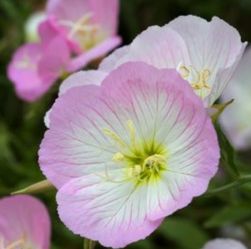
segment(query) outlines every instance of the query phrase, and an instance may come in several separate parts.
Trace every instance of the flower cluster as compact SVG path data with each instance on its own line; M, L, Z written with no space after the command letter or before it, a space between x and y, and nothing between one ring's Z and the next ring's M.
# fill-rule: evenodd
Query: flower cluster
M8 77L14 83L16 91L19 97L27 101L35 101L47 91L59 77L63 77L65 74L73 72L85 66L90 62L103 56L108 52L120 44L121 40L116 34L119 0L87 0L86 1L78 0L71 1L65 0L49 0L47 4L45 16L42 17L42 21L38 26L38 30L40 41L26 44L20 47L13 56L8 68Z
M69 77L61 86L58 98L46 116L47 131L41 144L39 155L39 164L44 174L58 189L57 198L59 217L74 233L98 242L107 247L119 248L146 237L160 225L165 217L188 205L194 197L201 195L206 191L210 180L217 171L219 160L219 150L216 133L207 110L221 94L232 75L242 56L246 43L242 43L238 32L222 20L215 17L210 23L196 16L184 16L176 19L163 27L152 26L136 37L132 43L117 50L103 61L98 70L78 72Z
M221 95L228 84L235 86L224 92L223 99L227 102L233 93L241 95L233 108L238 108L246 103L249 96L243 97L250 85L243 81L247 88L241 87L237 84L243 76L250 73L246 64L250 64L250 49L241 61L247 43L243 43L237 30L218 17L214 17L209 22L199 17L190 15L179 17L162 27L152 26L137 36L131 43L116 50L101 62L97 70L80 71L69 76L60 87L58 97L44 118L47 128L39 150L39 165L44 175L57 189L56 198L60 220L74 233L108 247L121 248L146 237L159 227L165 218L190 204L192 200L206 192L210 181L217 173L220 155L220 150L216 132L209 111ZM120 44L120 37L116 34L119 0L49 0L46 8L46 12L38 26L39 41L23 45L16 51L8 68L8 76L14 83L18 96L27 101L34 101L43 95L59 77L63 77L82 68L92 61L103 56ZM0 249L18 247L48 249L50 224L47 212L38 201L26 196L0 199ZM225 129L236 144L244 147L250 145L251 127L243 115L238 119L243 122L237 123L227 121L234 111L229 108L223 115L221 121ZM227 239L217 239L206 244L202 249L246 249L240 242ZM236 140L235 133L238 129L244 133ZM246 106L247 112L251 112L250 106ZM9 227L15 227L12 234Z

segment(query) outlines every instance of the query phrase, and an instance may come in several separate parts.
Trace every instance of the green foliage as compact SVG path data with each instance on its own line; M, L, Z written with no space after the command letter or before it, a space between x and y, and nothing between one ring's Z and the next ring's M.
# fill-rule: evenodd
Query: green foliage
M244 221L248 219L251 219L251 203L249 202L247 203L239 203L234 205L228 206L225 207L219 210L211 217L206 221L205 226L208 228L218 227L235 224L239 222Z
M229 141L218 125L217 128L217 132L219 143L221 150L221 161L223 165L230 174L234 177L239 176L238 166L236 164L236 153L234 149Z
M165 237L169 240L174 241L180 248L185 249L201 249L202 247L209 238L208 234L204 231L202 227L197 224L192 220L188 218L178 217L169 217L171 218L167 218L163 225L160 227L159 232Z

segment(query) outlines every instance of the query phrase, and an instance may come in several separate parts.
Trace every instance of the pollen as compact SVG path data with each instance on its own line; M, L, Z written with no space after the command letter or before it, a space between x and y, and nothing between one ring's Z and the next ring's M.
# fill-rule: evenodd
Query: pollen
M183 78L189 81L194 90L211 89L211 88L208 82L210 77L211 73L209 69L204 69L200 71L196 70L193 66L188 66L188 67L181 64L178 68L178 70Z

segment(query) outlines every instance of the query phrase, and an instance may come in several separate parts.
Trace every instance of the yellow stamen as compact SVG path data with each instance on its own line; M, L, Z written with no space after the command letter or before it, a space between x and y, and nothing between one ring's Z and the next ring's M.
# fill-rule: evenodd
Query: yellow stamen
M166 160L164 156L156 154L151 156L150 156L145 159L143 163L143 170L149 169L150 170L156 170L158 169L160 165L164 165L166 164Z
M183 78L189 81L194 89L196 90L200 90L204 88L209 89L211 88L208 82L209 79L211 74L210 70L206 69L201 70L203 71L198 71L193 67L191 66L187 67L183 65L182 65L178 67L178 70Z

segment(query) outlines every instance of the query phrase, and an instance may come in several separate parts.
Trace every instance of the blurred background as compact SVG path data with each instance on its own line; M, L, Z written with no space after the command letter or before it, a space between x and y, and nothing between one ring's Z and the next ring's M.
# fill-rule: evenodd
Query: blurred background
M41 0L0 0L0 135L0 197L8 195L12 192L44 179L38 166L37 159L37 153L45 128L43 121L44 115L57 95L57 86L38 101L31 104L23 102L16 97L13 86L6 76L6 67L14 51L23 43L25 38L24 25L29 16L35 11L44 9L45 1ZM169 217L155 233L146 240L127 247L133 249L167 249L200 249L207 240L220 236L227 237L233 237L243 241L251 247L251 184L246 184L225 193L199 197L188 207ZM222 1L214 0L121 0L121 7L119 33L123 38L125 44L130 43L135 36L150 25L163 25L179 15L191 14L198 15L210 20L212 16L218 16L237 28L241 34L243 41L251 41L251 0L228 0ZM59 220L56 209L55 196L56 191L37 195L48 207L52 220L52 249L77 249L82 248L82 239L72 234ZM226 174L229 161L234 159L236 164L244 173L251 165L250 151L235 153L223 136L221 142L229 152L227 156L223 156L221 173L215 178L210 187L220 186L227 182L231 181L231 172Z

